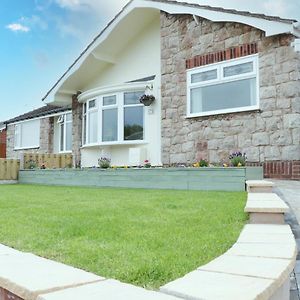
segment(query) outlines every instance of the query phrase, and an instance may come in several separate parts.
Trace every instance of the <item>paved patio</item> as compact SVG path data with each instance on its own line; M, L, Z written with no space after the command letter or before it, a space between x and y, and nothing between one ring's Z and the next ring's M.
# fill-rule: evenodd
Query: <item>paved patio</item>
M286 222L290 225L295 236L298 248L298 253L296 265L294 271L291 275L291 285L290 300L300 300L300 295L299 291L300 285L300 224L300 181L293 181L285 180L287 181L279 180L270 180L275 183L275 192L284 200L288 203L292 210L286 216Z

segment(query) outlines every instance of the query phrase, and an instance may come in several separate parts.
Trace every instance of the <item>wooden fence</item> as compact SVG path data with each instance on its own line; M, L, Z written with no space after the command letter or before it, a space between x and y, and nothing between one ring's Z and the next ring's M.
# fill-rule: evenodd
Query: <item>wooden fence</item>
M58 169L71 168L72 166L72 155L70 154L31 154L25 153L24 156L24 169Z
M18 178L19 171L20 167L20 162L19 160L9 159L0 159L0 180L17 180Z

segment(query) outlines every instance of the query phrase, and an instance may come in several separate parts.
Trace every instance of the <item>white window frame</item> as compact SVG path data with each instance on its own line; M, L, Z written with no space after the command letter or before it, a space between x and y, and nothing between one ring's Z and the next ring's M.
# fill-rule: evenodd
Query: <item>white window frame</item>
M145 92L141 87L141 89L131 90L133 89L128 90L113 92L106 93L98 96L94 98L88 100L83 104L86 105L86 124L82 126L86 128L86 141L83 140L83 147L101 146L110 145L115 145L138 144L145 144L145 110L144 105L139 103L137 104L124 105L124 97L125 93L136 92ZM124 116L126 107L143 107L143 140L124 140ZM102 141L102 125L103 121L102 119L103 113L102 115L103 110L111 109L116 108L118 109L118 139L115 141ZM89 134L89 112L93 111L98 110L98 134L96 143L90 143L88 138ZM103 105L103 98L111 96L116 96L116 104L110 105ZM89 109L89 102L95 100L96 102L96 108ZM83 113L83 117L82 122L84 122L84 110Z
M14 150L19 150L34 149L38 149L40 146L40 120L38 119L29 119L31 120L21 121L23 122L14 123ZM22 125L34 121L39 121L38 134L39 138L38 139L38 144L34 145L26 146L22 146Z
M59 127L59 153L72 153L72 148L71 150L67 150L66 148L67 134L67 126L65 125L72 123L72 113L66 113L64 114L59 116L58 120ZM63 124L64 125L63 136L63 142L64 140L63 146L64 146L62 151L61 148L61 136L62 132L61 128ZM67 115L71 115L71 119L69 120L67 120ZM59 122L60 121L61 119L61 122Z
M234 59L228 61L212 64L208 66L199 67L191 69L187 71L187 118L199 117L204 116L223 114L230 113L247 111L258 110L260 106L259 99L259 76L258 55L256 54L245 57ZM247 106L225 109L216 110L204 112L191 113L191 90L197 88L205 87L219 84L232 82L241 80L246 79L256 78L256 105ZM226 77L224 77L224 69L227 67L234 66L234 65L247 63L252 61L253 65L253 71L247 73ZM217 78L201 82L192 83L192 75L197 74L200 72L212 71L210 70L217 70Z

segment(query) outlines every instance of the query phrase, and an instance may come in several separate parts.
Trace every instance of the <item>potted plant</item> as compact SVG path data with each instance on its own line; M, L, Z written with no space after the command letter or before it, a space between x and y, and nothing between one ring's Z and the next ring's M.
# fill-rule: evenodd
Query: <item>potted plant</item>
M155 99L154 95L148 95L144 94L144 95L140 97L139 101L141 101L139 102L145 105L143 106L149 106L153 103Z
M105 157L101 157L98 161L99 167L103 169L105 169L110 168L111 160L109 158Z
M244 167L246 163L246 155L244 152L243 154L239 151L235 152L233 152L229 157L230 162L233 167Z

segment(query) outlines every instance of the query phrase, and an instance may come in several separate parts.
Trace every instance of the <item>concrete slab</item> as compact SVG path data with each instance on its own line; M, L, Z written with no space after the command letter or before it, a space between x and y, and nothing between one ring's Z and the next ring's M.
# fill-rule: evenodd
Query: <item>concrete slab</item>
M274 279L278 283L278 287L287 279L292 271L294 266L294 262L293 260L251 257L238 256L222 255L209 263L197 269L203 271L225 273L235 275L247 276L258 277L256 278Z
M260 200L267 201L282 200L277 194L273 193L248 193L247 200L249 201L253 200L260 201Z
M57 290L67 287L71 287L84 284L103 280L104 278L95 275L66 265L49 260L30 254L24 253L20 254L0 255L0 264L1 268L0 277L0 286L14 294L26 300L35 300L39 294Z
M245 207L244 211L250 213L254 212L259 213L286 213L289 211L289 207L281 200L273 200L275 201L267 200L268 201L262 200L248 200Z
M291 245L295 244L295 240L294 240L293 236L281 234L275 235L277 234L263 233L252 233L242 232L239 237L237 241L237 243L253 243L274 244L291 244Z
M274 183L270 181L262 180L247 180L246 182L247 186L251 186L249 187L256 186L260 186L273 187L274 185Z
M241 256L258 257L272 258L291 259L296 259L297 253L297 249L296 245L288 244L281 244L279 248L277 244L248 243L237 243L224 254L227 255Z
M277 235L282 234L287 235L293 237L292 231L289 225L285 225L265 224L248 224L246 225L245 225L242 231L243 234L253 233L268 234L275 234Z
M274 292L274 280L227 274L218 273L201 271L194 271L181 278L176 280L163 286L160 290L165 293L186 299L200 300L214 300L219 299L226 300L241 299L245 300L262 299L269 299Z
M100 282L86 285L74 288L70 288L65 290L38 296L37 300L88 300L98 300L102 299L109 300L173 300L178 300L178 298L160 293L159 292L149 291L142 288L133 286L134 285L125 284L115 280L107 280Z

